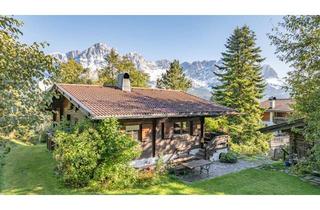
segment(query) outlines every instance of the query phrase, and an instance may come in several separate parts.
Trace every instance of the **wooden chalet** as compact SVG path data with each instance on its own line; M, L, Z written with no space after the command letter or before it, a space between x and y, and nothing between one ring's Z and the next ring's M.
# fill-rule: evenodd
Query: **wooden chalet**
M57 123L63 118L67 119L71 123L75 123L83 118L88 118L94 120L99 120L111 117L117 118L122 126L124 132L138 140L141 144L143 151L140 159L152 158L161 155L171 155L176 149L188 150L199 147L204 135L204 127L205 117L214 117L223 115L234 114L234 110L197 97L181 91L158 89L131 87L130 82L129 74L125 73L118 76L118 82L117 86L108 86L77 84L54 84L53 89L60 96L54 98L52 104L53 122Z

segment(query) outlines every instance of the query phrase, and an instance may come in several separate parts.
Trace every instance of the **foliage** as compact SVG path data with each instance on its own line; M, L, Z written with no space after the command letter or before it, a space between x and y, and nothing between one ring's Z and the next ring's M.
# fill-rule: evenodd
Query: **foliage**
M48 91L43 91L40 86L48 86L51 82L52 76L56 70L53 64L55 60L50 56L45 54L43 51L48 44L44 43L34 43L30 45L22 43L19 39L22 35L20 28L23 23L11 17L4 16L0 16L0 104L0 133L6 134L13 133L21 137L26 137L33 134L32 130L36 129L46 118L46 108L52 98L52 93Z
M295 104L293 106L294 111L293 118L304 118L306 125L303 129L298 131L302 133L308 141L316 143L315 145L306 161L300 163L294 168L298 171L303 172L320 169L319 165L320 151L319 145L320 133L320 84L320 78L319 74L320 64L320 15L316 16L285 16L278 26L273 29L273 33L269 35L271 42L276 48L276 52L280 60L289 64L292 68L287 77L286 80L291 97L295 100Z
M92 178L96 167L99 156L95 149L97 147L95 138L98 134L92 127L91 122L82 122L73 127L69 134L63 130L57 130L55 133L55 142L57 146L54 151L54 156L57 162L57 170L61 173L63 181L66 185L71 186L79 187L87 185Z
M220 159L219 157L220 162L227 163L236 163L237 161L237 154L231 151L226 152L228 153L220 153Z
M105 59L106 65L106 66L98 71L98 75L99 77L98 82L99 84L110 85L116 85L117 81L117 75L120 73L127 73L130 75L131 85L134 87L147 87L148 85L149 77L147 74L137 70L135 66L128 56L121 56L113 49L112 49Z
M222 66L218 66L219 72L215 72L221 84L213 87L212 98L217 103L237 110L241 114L234 116L229 116L227 122L227 127L236 150L241 151L243 146L247 152L266 152L268 148L266 143L269 139L267 136L257 131L262 125L261 118L263 111L260 107L259 100L263 97L263 93L265 86L261 71L261 62L265 59L260 56L261 49L256 46L256 38L254 32L250 30L248 26L243 26L243 27L235 29L233 33L228 39L226 45L227 50L222 55Z
M106 119L96 124L88 120L83 120L67 129L68 125L64 123L55 131L55 143L58 145L54 151L54 156L57 161L57 167L63 178L64 182L68 185L77 187L90 185L101 184L107 188L122 188L131 186L137 181L137 172L129 165L130 161L140 156L140 148L137 141L123 133L119 129L119 122L115 119Z
M300 160L293 168L293 172L299 174L303 174L312 173L315 171L319 173L320 171L320 145L318 144L316 144L308 153L307 158L305 159Z
M221 117L210 118L206 118L205 121L205 127L206 131L213 132L221 132L226 133L227 131L227 118L224 116Z
M190 80L188 80L183 72L183 68L180 65L178 60L174 60L171 64L170 62L170 68L163 74L162 74L161 78L157 79L157 86L158 88L169 89L186 91L193 86Z
M75 84L86 83L90 83L90 81L88 78L89 69L83 68L81 64L77 63L75 60L71 59L66 63L61 63L57 72L56 79L55 77L56 82L62 83Z

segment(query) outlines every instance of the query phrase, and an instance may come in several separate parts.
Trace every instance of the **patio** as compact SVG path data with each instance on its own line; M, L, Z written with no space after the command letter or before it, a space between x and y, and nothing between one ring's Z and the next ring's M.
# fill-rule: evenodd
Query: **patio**
M242 170L250 168L254 168L265 164L269 164L273 161L264 159L265 160L251 160L239 159L237 163L229 164L231 163L222 163L218 161L215 161L210 164L209 172L207 173L200 173L200 169L199 167L194 169L192 173L188 173L180 175L177 175L178 178L183 181L188 182L192 182L196 181L209 179L231 173L238 172Z

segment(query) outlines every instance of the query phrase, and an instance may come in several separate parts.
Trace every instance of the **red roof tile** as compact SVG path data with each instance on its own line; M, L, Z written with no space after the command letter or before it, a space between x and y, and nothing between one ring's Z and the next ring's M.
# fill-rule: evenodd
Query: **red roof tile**
M153 117L176 116L191 116L218 115L235 112L234 110L226 107L215 104L211 102L189 94L181 91L168 90L145 88L132 88L131 92L126 92L114 87L109 87L93 85L65 84L56 84L55 88L78 105L89 113L93 119L100 119L108 117L127 118L144 118Z
M294 102L292 99L276 99L275 102L275 106L272 110L270 106L270 101L269 99L260 103L260 106L265 109L267 109L267 113L269 111L288 112L292 112L293 110L290 106L295 103Z

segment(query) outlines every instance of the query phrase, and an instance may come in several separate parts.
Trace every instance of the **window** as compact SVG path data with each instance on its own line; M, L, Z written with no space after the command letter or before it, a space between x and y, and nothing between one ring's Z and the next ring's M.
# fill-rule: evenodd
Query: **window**
M185 121L181 121L183 122L174 122L174 134L186 134L188 133L187 122Z
M187 122L185 121L183 122L181 122L182 134L187 134L188 133Z
M71 115L69 114L67 114L67 121L71 121Z
M181 132L181 122L174 122L174 134L180 134Z
M140 130L140 125L127 125L126 127L125 125L125 130L126 134L130 136L135 139L140 140L141 140L141 136L140 134L141 128Z

